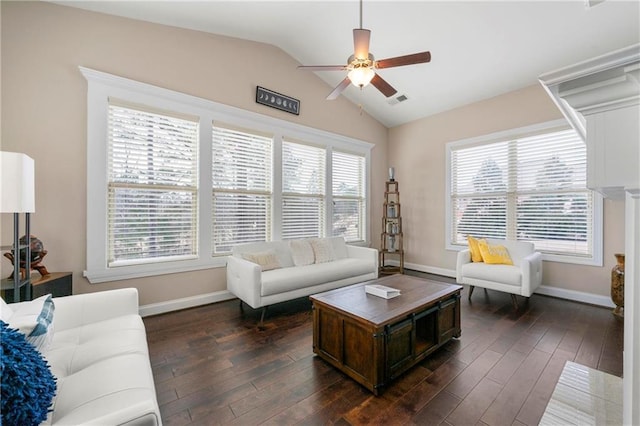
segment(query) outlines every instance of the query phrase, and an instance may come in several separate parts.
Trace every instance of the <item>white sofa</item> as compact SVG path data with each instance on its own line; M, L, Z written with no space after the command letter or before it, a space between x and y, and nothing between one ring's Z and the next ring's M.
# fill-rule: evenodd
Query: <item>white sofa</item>
M294 259L300 257L291 249L302 240L252 243L235 246L227 261L227 287L230 292L254 309L263 307L261 323L267 306L286 301L377 278L378 272L378 250L370 248L348 245L342 237L316 239L330 243L333 261L296 266ZM260 265L245 259L246 254L274 253L280 267L275 269L263 271Z
M533 243L521 241L512 241L487 239L488 244L498 244L504 246L509 252L513 265L489 264L482 262L472 262L469 248L461 251L457 254L456 279L459 284L470 285L469 301L475 286L510 293L515 308L517 309L517 302L516 295L530 297L541 283L543 273L541 254L535 251Z
M123 289L54 298L53 335L51 343L42 353L57 380L57 390L53 402L53 410L44 424L63 425L99 424L104 425L162 425L149 357L145 328L138 311L138 291L134 288ZM19 310L21 305L29 302L5 305L12 310Z

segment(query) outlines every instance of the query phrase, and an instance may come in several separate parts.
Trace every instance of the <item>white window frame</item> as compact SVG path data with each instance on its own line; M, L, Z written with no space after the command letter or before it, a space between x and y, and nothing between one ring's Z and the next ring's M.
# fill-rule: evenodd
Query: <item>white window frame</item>
M446 145L445 212L445 249L459 251L467 248L467 244L451 244L452 218L451 192L452 188L451 175L451 160L453 150L463 147L470 147L499 142L570 129L564 118L552 121L494 133L477 137L451 142ZM595 266L603 266L603 197L598 193L592 190L593 196L593 231L593 252L591 256L575 256L567 254L555 254L542 252L542 259L548 261Z
M359 204L364 203L365 209L368 201L365 199L364 194L356 196L348 195L349 196L339 195L335 195L332 193L333 200L330 207L333 208L336 200L351 201L357 201ZM331 171L332 175L331 184L333 188L333 171L335 167L333 164L333 154L339 154L359 157L363 157L359 154L349 152L333 150L332 155L332 164ZM360 225L359 223L360 229L368 230L369 217L361 210ZM334 230L333 215L333 211L330 217L331 220L328 224L328 232L333 235ZM356 244L363 241L363 234L360 232L359 239L351 241L347 240L350 244ZM366 168L366 158L365 160L365 170Z
M219 121L244 128L274 135L273 222L271 240L280 240L282 178L281 173L281 140L292 138L327 147L327 183L331 183L331 154L333 149L358 153L365 156L367 185L366 192L367 206L365 215L370 216L371 152L374 145L367 142L229 106L201 98L83 67L78 68L87 81L87 228L86 269L83 274L91 283L95 283L222 267L226 266L226 256L212 256L211 243L212 239L211 154L211 131L212 123ZM111 268L107 265L107 152L108 101L110 97L126 102L199 117L199 151L198 250L198 258L148 264L130 265ZM328 190L326 223L330 223L332 197ZM367 227L365 246L370 240L370 231Z

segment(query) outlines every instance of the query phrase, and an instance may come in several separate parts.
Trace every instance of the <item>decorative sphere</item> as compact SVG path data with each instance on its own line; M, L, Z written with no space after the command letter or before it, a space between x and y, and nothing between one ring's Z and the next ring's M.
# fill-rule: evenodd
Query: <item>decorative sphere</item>
M34 236L35 235L30 235L30 241L31 257L30 262L33 262L39 260L43 251L44 251L44 246L41 240ZM19 241L20 246L26 246L27 242L27 238L25 234ZM20 248L20 258L24 259L26 255L26 248ZM11 251L14 252L14 250Z

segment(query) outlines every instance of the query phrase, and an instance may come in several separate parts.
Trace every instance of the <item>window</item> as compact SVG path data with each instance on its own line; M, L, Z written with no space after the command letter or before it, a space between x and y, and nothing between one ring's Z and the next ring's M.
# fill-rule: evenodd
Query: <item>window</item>
M537 129L521 129L513 132L525 136L491 135L485 140L478 139L448 144L448 194L449 246L453 248L467 245L466 236L532 241L538 251L544 252L546 260L569 261L577 263L594 264L601 262L601 208L601 199L586 187L586 146L575 130L559 130L550 123Z
M361 241L365 238L364 234L366 213L365 184L365 160L364 156L334 151L332 155L332 186L333 202L332 235L337 236L343 236L347 242Z
M108 265L112 267L137 262L148 262L197 256L197 202L198 196L197 179L198 121L121 105L111 102L109 106L108 153Z
M326 149L318 147L285 141L282 142L282 239L325 237L325 214L326 202L325 197Z
M212 173L213 201L212 217L213 221L213 256L230 252L233 245L250 242L269 241L271 234L272 178L272 138L244 131L219 126L213 126Z
M87 80L87 248L85 278L94 283L221 267L226 265L226 257L237 244L293 238L330 236L337 223L347 224L344 235L351 241L369 242L369 233L362 223L355 226L358 220L354 204L347 209L341 205L360 201L360 211L368 211L367 201L370 158L372 144L143 83L80 67L81 72ZM363 182L359 196L339 185L334 195L332 182L344 182L348 186L354 185L345 170L340 171L338 152L348 152L365 164L357 163ZM360 237L351 240L358 230Z

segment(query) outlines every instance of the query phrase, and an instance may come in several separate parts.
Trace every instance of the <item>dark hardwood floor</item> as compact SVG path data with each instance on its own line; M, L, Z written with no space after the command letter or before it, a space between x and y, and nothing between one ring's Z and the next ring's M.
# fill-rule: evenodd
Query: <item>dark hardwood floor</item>
M278 425L352 424L419 425L537 425L566 361L570 360L618 376L622 376L623 326L608 309L537 295L532 296L528 303L519 297L520 309L514 312L509 294L476 289L469 304L466 286L462 295L462 334L392 383L377 397L315 356L312 351L312 319L308 299L302 299L270 307L265 320L265 330L257 330L260 311L245 307L243 315L236 300L145 318L151 359L160 408L165 425L265 424ZM429 276L434 279L452 282L449 278Z

